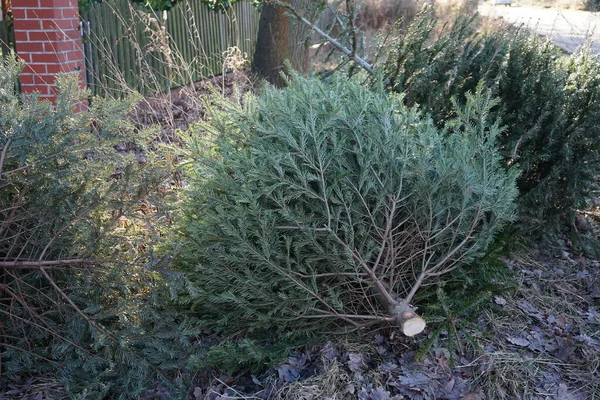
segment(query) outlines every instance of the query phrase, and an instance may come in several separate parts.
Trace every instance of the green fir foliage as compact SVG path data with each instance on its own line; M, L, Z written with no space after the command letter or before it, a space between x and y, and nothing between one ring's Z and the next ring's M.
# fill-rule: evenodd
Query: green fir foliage
M509 165L517 163L522 172L518 182L519 192L519 229L530 238L555 237L572 225L577 211L585 208L595 188L599 171L600 97L600 62L584 48L572 55L566 55L548 41L525 30L513 31L497 31L487 34L474 34L472 27L472 19L460 17L455 24L440 33L436 31L436 22L429 12L424 12L412 23L405 35L401 36L388 56L384 66L387 87L396 92L404 93L407 106L417 105L431 114L436 124L441 127L456 114L448 98L463 103L467 93L474 90L480 82L502 101L491 111L492 116L501 118L506 128L497 140L503 156Z
M158 148L150 152L148 132L136 131L123 117L137 99L133 98L117 102L95 98L86 111L73 115L73 104L86 99L89 95L78 88L78 81L67 76L58 76L58 96L55 106L32 95L19 94L15 87L21 65L8 56L0 67L0 268L0 329L1 367L0 392L30 379L44 379L47 385L74 398L133 398L166 374L177 372L183 363L176 360L189 348L191 332L173 329L179 320L174 312L164 311L163 281L153 267L160 262L152 257L151 248L164 229L163 222L168 216L167 208L160 211L158 188L171 176L166 158Z
M487 111L497 103L481 89L469 96L466 107L455 110L458 117L441 130L415 108L404 107L401 96L369 91L355 81L337 75L331 83L294 76L285 90L269 88L258 98L246 97L240 105L214 98L209 122L200 126L199 134L188 137L194 168L185 203L181 229L182 242L177 268L186 273L187 281L178 300L206 327L222 332L277 332L284 335L307 336L345 326L358 328L389 320L374 293L366 271L373 270L399 301L407 296L420 272L437 272L424 278L431 283L437 276L473 261L483 253L501 227L514 217L517 171L504 169L494 141L501 130L496 122L487 122Z
M265 335L255 336L251 338L246 337L238 340L227 340L208 347L206 352L198 353L192 355L189 361L191 370L198 370L215 369L232 375L241 371L247 371L253 373L258 373L263 372L268 368L283 362L287 359L292 349L308 345L309 341L300 342L284 340L271 336Z
M477 313L483 308L488 306L493 297L516 289L515 274L508 266L505 259L517 245L512 237L507 235L501 235L489 247L486 254L473 265L459 268L454 271L436 285L436 291L432 290L422 293L418 299L424 317L433 327L427 339L417 354L417 358L423 358L427 352L441 347L447 350L451 364L454 364L456 354L464 355L469 350L477 352L481 351L476 338L481 332L481 326L476 323Z

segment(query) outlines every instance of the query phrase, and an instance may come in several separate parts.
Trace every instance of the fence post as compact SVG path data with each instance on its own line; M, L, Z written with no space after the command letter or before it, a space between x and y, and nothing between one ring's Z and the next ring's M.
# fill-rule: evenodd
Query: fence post
M14 26L15 47L18 55L27 64L20 78L21 92L28 93L38 91L42 99L46 99L54 102L56 93L55 77L57 73L76 74L79 78L81 88L85 87L85 68L80 29L78 4L78 0L19 0L13 2L12 7ZM85 107L85 102L77 105L76 112Z

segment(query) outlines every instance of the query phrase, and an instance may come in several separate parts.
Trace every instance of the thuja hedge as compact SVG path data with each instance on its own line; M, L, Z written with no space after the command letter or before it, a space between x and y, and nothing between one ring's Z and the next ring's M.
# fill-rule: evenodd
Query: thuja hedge
M418 105L430 114L439 127L455 115L450 99L455 98L459 103L465 101L465 94L474 90L480 81L501 101L491 112L492 116L500 117L505 128L498 138L499 147L507 165L518 164L522 172L518 180L519 196L519 231L531 238L551 238L564 233L566 228L573 225L577 211L585 208L597 186L597 177L600 171L599 153L600 143L597 139L600 134L600 62L584 48L571 55L565 54L547 40L525 30L494 31L486 34L474 33L471 19L461 18L448 30L436 34L436 20L426 13L412 23L406 34L401 36L388 56L384 68L388 90L404 93L406 105Z
M243 105L215 99L208 122L201 125L201 133L188 137L194 166L184 204L178 269L186 273L187 286L179 298L200 320L200 326L228 333L266 330L294 336L332 330L341 327L358 329L370 326L393 325L407 335L417 334L424 325L409 304L420 286L433 283L443 274L473 261L485 250L504 223L514 218L517 170L505 168L494 141L501 130L497 122L488 119L488 110L497 103L482 88L467 96L466 106L456 108L457 117L439 130L425 114L403 105L401 96L368 90L356 81L338 76L330 83L295 76L285 89L268 88L257 98L244 98Z

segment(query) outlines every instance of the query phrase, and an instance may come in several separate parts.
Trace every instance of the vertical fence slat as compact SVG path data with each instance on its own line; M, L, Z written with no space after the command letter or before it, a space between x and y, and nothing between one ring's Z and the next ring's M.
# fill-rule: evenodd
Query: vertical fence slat
M98 17L96 19L98 30L98 35L97 33L98 41L97 40L98 48L98 55L97 59L99 63L98 76L98 83L97 87L100 88L102 96L108 94L108 89L107 85L106 78L109 72L106 67L107 65L107 57L103 56L106 54L106 44L108 40L108 36L106 35L104 27L101 22L106 20L107 16L107 8L100 8Z
M91 89L95 94L99 94L99 68L100 64L98 38L97 36L92 34L97 24L97 14L93 13L88 13L90 20L90 28L88 33L91 44L90 46L91 48L92 59L86 61L86 63L93 63L91 67L88 65L87 69L91 69L91 73L93 76L93 86Z
M118 22L116 18L116 14L113 14L109 12L105 12L105 16L104 16L107 20L112 22L105 31L106 39L106 61L107 73L105 77L106 81L107 89L111 92L116 93L118 89L116 86L114 79L114 71L111 67L116 64L116 58L115 51L116 41L114 33L115 26Z
M145 34L143 30L143 24L138 22L136 23L131 23L134 30L134 36L138 51L136 61L136 69L137 75L143 77L150 73L149 69L148 71L146 44L144 38L145 38ZM134 88L140 92L140 93L144 93L145 84L145 80L137 78L135 83ZM148 77L145 79L149 79Z
M114 45L115 53L115 63L121 67L115 72L115 84L118 85L120 80L122 82L127 82L127 78L126 53L125 44L123 40L124 33L124 29L123 25L120 20L115 25L115 47Z
M205 22L203 22L205 29L204 43L207 50L207 60L210 71L215 69L213 60L215 51L218 42L218 37L215 33L219 30L213 29L209 29L210 26L217 26L219 22L215 20L215 14L211 13L212 14L206 14L202 16Z
M197 8L196 13L196 22L199 29L199 36L198 40L199 48L201 51L196 54L197 57L201 57L204 63L202 74L209 74L210 68L211 70L209 57L210 49L208 44L211 39L209 30L207 29L208 15L201 13Z
M134 68L133 65L135 58L136 52L132 44L131 37L132 33L131 29L131 25L124 25L122 32L121 45L124 50L122 64L124 80L130 88L135 84L135 79L133 71Z

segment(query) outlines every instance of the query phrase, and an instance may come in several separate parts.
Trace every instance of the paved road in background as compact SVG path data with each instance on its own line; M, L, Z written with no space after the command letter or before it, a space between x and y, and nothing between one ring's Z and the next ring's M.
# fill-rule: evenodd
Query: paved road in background
M487 4L481 4L478 9L479 14L494 18L501 18L505 21L516 26L525 26L542 35L550 37L556 44L565 50L571 52L587 40L591 41L593 52L600 55L600 14L582 11L550 9L515 5L509 7L501 5L494 6Z

